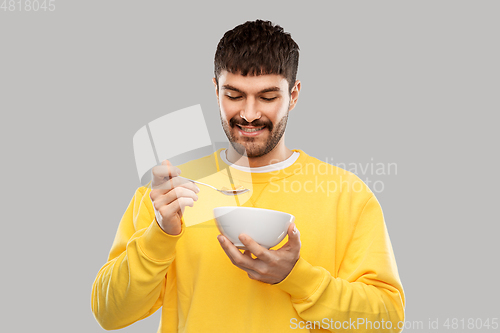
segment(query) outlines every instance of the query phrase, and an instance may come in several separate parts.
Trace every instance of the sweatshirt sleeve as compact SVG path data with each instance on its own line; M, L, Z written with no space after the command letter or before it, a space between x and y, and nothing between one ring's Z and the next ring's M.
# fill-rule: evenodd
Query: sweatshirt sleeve
M99 271L93 285L91 301L92 310L97 321L105 329L119 329L127 326L152 314L162 306L162 301L165 288L165 278L170 265L175 257L175 247L178 240L184 233L184 224L180 235L173 236L165 233L156 222L148 190L140 187L136 192L121 220L106 264Z
M342 236L349 236L350 240L345 250L338 272L335 277L325 268L311 265L304 258L300 258L289 275L276 286L290 294L292 303L302 320L321 322L323 328L333 331L356 332L401 332L403 327L405 302L403 290L399 277L392 247L385 224L381 208L376 198L372 195L365 205L351 234Z

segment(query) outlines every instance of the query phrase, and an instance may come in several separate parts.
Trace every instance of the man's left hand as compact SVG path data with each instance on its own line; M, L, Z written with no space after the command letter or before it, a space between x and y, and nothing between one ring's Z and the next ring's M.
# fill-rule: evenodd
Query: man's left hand
M247 272L248 276L252 279L271 284L275 284L280 282L286 278L293 268L299 258L301 245L299 232L292 222L288 229L288 241L284 246L277 250L269 250L261 246L247 235L242 234L238 237L248 250L243 253L237 248L223 235L219 235L218 239L224 251L234 265ZM256 258L252 258L253 253Z

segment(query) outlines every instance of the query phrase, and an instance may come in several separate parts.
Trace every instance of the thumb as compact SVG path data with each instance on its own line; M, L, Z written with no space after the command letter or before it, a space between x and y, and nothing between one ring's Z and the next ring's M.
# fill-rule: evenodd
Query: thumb
M288 245L292 247L293 248L298 247L299 249L301 244L300 239L300 233L296 227L295 223L291 223L288 229Z

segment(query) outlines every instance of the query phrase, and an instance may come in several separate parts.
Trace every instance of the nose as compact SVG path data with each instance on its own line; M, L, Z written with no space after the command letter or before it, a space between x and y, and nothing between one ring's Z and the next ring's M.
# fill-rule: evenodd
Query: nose
M240 117L244 119L248 122L250 123L256 120L261 118L261 112L257 111L257 107L255 101L249 100L248 99L244 106L243 110L240 111Z

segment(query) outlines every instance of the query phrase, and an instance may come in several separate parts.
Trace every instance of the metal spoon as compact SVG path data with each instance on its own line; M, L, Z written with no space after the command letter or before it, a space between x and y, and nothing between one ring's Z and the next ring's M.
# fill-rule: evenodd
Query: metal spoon
M218 189L215 187L211 185L206 184L201 182L190 179L183 177L179 176L177 177L182 178L195 183L203 185L209 187L226 195L237 195L245 193L249 191L249 189L244 189L226 190Z

